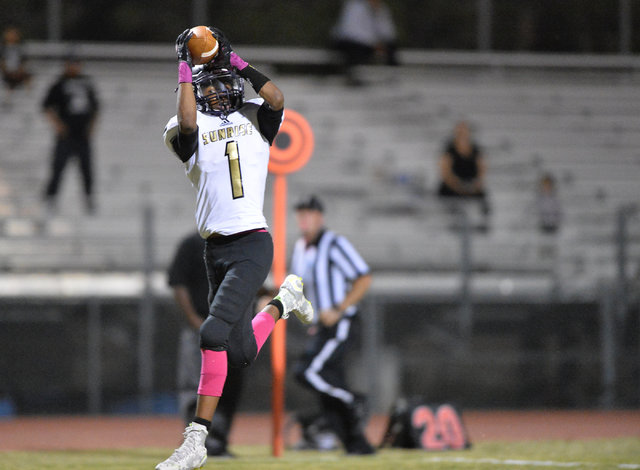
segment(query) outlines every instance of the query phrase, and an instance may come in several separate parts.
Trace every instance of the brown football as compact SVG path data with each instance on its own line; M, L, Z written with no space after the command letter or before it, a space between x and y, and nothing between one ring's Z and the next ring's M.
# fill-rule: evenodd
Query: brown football
M217 55L218 49L218 43L210 30L205 26L197 26L190 29L193 34L188 43L188 47L192 58L193 65L202 65L212 60Z

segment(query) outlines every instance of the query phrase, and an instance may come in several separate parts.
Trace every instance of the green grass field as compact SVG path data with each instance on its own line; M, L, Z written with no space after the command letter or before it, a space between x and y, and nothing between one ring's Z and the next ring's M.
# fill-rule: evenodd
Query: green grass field
M429 452L414 450L383 450L374 456L360 457L348 457L336 452L286 452L282 458L272 458L268 446L239 446L231 448L238 458L223 460L210 459L204 469L247 470L267 469L288 470L374 470L427 469L438 470L463 469L537 469L541 468L616 469L640 469L640 437L589 441L484 442L474 445L470 450L450 452ZM157 463L168 456L172 449L131 449L133 450L56 452L0 452L0 470L80 469L101 470L125 470L153 469Z

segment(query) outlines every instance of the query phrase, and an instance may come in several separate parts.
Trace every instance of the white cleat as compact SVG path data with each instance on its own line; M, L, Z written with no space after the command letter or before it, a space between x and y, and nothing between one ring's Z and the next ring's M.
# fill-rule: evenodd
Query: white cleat
M281 318L286 319L289 317L289 313L294 313L303 324L309 324L313 321L314 311L310 302L304 297L303 290L303 280L298 276L290 274L285 279L281 286L278 294L275 298L282 303L284 311Z
M180 447L176 449L169 458L155 467L156 470L192 470L201 469L204 465L207 459L207 451L204 443L208 433L205 426L195 423L191 423L186 428L183 434L185 440Z

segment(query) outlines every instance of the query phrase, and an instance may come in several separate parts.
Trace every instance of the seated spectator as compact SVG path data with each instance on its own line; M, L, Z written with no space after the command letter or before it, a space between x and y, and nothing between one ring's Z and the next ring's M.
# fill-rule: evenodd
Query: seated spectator
M397 65L396 52L396 30L389 9L381 0L347 0L343 7L341 14L332 32L335 47L343 56L348 83L352 85L362 84L353 74L353 66L366 64L381 63L388 65Z
M483 217L483 222L479 228L486 230L488 218L490 212L485 185L486 164L484 155L478 145L472 140L470 127L466 121L460 121L455 125L453 137L447 141L439 162L440 176L439 196L445 198L455 198L459 200L467 199L479 201Z
M557 232L561 226L562 216L562 210L560 201L557 194L555 179L551 173L546 173L539 179L536 196L536 207L538 219L538 226L541 232L551 234Z
M2 72L2 76L7 90L5 105L10 105L9 98L12 91L24 84L29 84L31 75L26 68L26 59L23 51L20 30L14 26L9 26L4 30L0 58L0 68Z

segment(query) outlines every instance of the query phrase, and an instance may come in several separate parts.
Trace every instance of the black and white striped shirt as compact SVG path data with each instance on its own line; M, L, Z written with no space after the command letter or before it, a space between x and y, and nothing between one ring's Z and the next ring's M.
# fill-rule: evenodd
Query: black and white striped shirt
M311 302L317 312L339 306L351 288L352 283L358 278L369 273L369 267L350 242L344 237L326 229L320 235L316 242L308 245L303 238L297 240L294 247L291 264L291 272L303 278L305 295ZM357 310L355 305L345 310L344 316L353 316Z

